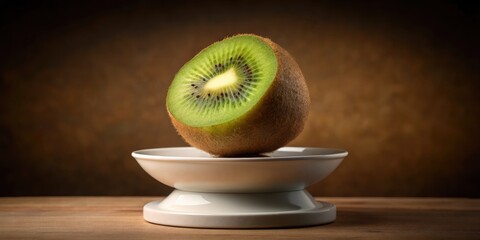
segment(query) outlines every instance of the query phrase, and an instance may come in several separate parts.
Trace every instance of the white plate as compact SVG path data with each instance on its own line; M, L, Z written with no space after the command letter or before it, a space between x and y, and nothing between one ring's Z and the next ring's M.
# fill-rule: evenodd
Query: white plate
M285 147L273 152L260 156L229 158L214 157L197 149L189 147L182 148L160 148L135 151L132 155L146 172L159 181L176 189L168 197L161 201L154 201L144 206L144 219L152 223L175 226L209 228L260 228L305 226L329 223L336 219L336 210L335 205L325 202L318 202L304 189L312 184L321 180L331 173L348 154L345 150L321 148Z
M152 202L146 204L143 209L145 220L152 223L173 226L204 228L268 228L291 227L307 226L330 223L334 221L336 217L336 209L335 205L327 202L316 202L306 190L290 192L237 194L187 192L175 190L166 199Z
M331 173L348 154L345 150L321 148L284 147L263 156L234 158L226 158L214 157L200 150L190 147L182 147L180 148L162 148L141 150L133 152L132 155L144 170L157 180L167 185L180 190L199 192L247 193L254 192L272 192L302 190L314 183L319 181Z

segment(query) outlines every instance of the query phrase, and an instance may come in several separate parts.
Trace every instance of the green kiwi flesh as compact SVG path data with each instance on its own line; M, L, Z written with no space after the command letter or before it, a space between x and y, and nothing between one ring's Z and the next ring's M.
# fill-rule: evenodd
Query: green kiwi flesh
M240 117L253 108L260 100L272 83L276 75L278 63L275 54L270 46L257 37L248 35L240 35L217 42L203 50L183 66L176 75L168 91L167 98L167 106L170 113L176 120L193 127L201 127L221 124Z

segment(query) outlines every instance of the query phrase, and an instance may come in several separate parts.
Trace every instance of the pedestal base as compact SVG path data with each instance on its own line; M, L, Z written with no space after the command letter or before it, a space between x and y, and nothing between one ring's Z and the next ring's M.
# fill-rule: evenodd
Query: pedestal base
M143 211L145 220L152 223L174 226L204 228L266 228L295 227L315 225L330 223L334 221L336 217L336 209L335 205L325 202L317 202L308 192L304 190L289 192L263 193L210 193L190 192L175 190L166 198L162 201L154 201L145 205Z

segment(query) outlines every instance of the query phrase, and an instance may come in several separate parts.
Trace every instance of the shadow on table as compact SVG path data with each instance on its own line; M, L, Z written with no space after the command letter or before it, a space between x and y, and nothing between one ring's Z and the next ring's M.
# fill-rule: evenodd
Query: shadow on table
M362 212L346 209L340 209L342 210L337 210L337 218L335 222L331 225L336 225L344 227L350 227L364 225L369 225L377 223L381 220L377 214L362 211Z

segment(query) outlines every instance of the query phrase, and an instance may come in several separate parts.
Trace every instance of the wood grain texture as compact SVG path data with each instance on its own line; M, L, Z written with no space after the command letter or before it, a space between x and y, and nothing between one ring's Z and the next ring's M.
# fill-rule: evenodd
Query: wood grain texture
M160 239L320 239L339 239L354 238L377 239L441 239L447 238L464 239L477 239L480 235L480 199L397 198L320 198L337 205L338 213L336 222L327 225L301 228L277 229L260 229L244 230L177 228L151 224L144 221L142 217L142 205L157 198L151 197L19 197L17 198L0 198L0 239Z

